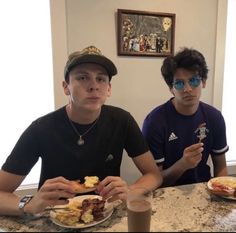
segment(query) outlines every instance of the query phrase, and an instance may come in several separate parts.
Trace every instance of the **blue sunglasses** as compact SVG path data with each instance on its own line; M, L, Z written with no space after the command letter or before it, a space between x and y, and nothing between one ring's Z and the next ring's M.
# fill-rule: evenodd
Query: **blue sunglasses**
M195 88L199 86L201 82L202 79L201 78L199 75L193 75L188 81L188 85L189 83L190 87ZM176 79L173 83L173 87L177 90L180 91L184 89L185 85L185 81L180 79Z

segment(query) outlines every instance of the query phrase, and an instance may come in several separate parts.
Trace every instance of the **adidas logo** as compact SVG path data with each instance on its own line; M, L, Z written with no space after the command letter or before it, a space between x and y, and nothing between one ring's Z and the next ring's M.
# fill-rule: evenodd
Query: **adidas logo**
M169 140L167 141L170 141L178 139L178 137L172 132L169 137Z

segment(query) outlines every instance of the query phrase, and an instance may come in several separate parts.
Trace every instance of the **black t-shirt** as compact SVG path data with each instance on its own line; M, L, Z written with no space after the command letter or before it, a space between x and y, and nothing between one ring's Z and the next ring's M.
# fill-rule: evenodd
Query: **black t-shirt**
M70 123L66 111L65 106L34 121L22 134L6 161L2 166L2 170L15 174L24 176L28 174L37 161L40 156L42 160L41 177L40 175L39 188L48 179L62 176L70 180L79 179L82 181L85 176L98 176L101 180L109 175L116 176L120 176L120 167L124 148L130 157L135 157L148 151L148 147L139 127L133 117L126 111L113 106L103 105L101 113L97 122L89 132L83 137L85 144L80 146L76 143L79 137L75 132ZM79 130L83 126L74 123Z

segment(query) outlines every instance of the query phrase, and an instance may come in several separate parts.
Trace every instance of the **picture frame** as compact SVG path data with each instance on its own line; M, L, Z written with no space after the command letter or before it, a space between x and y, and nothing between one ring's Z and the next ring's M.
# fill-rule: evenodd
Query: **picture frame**
M173 13L166 13L143 11L132 10L124 9L117 9L118 37L118 47L118 56L143 56L162 57L166 57L170 55L173 55L174 51L175 27L175 21L176 15Z

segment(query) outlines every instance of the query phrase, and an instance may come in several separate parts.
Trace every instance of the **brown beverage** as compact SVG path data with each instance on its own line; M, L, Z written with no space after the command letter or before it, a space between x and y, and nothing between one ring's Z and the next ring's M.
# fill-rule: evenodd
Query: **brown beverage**
M127 209L128 217L128 231L131 232L148 232L150 231L151 213L151 205L148 201L144 200L132 200L134 201L130 201L130 202Z

